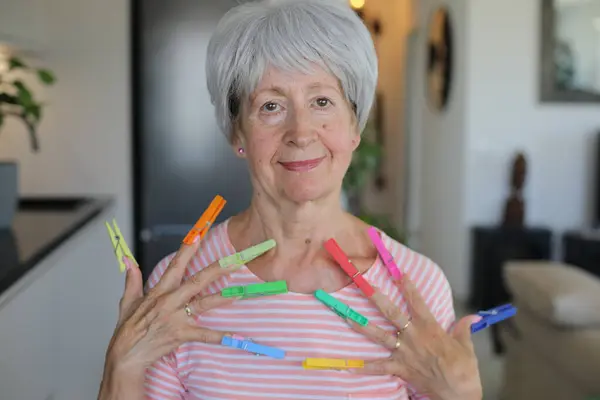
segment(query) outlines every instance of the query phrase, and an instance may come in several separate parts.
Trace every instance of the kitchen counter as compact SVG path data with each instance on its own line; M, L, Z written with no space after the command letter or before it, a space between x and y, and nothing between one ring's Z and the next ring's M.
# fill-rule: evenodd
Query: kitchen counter
M0 295L37 266L41 261L79 231L104 210L112 204L112 200L105 198L36 198L22 198L11 230L0 231Z

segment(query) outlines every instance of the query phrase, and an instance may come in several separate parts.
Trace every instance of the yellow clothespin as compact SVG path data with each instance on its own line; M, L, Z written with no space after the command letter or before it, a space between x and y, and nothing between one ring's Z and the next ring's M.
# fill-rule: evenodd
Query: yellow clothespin
M111 241L114 249L114 253L120 266L120 271L123 272L126 270L126 266L123 260L123 257L126 256L136 264L138 264L134 257L132 253L124 239L122 234L117 224L115 219L113 219L113 229L108 222L105 222L108 232Z
M317 369L321 370L326 369L331 369L335 370L339 369L358 368L364 368L364 360L337 359L325 358L306 358L302 364L305 369Z

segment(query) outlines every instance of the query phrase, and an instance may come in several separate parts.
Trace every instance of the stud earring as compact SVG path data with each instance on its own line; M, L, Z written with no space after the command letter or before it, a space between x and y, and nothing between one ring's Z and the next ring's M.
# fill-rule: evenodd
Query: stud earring
M244 148L240 147L239 149L238 147L238 152L241 156L242 153L243 155L245 151Z

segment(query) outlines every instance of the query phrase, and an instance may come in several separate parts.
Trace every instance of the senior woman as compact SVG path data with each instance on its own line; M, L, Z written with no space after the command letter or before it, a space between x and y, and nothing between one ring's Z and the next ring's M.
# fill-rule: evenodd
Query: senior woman
M338 1L317 0L261 1L239 5L223 16L208 46L207 81L220 126L236 154L247 161L254 189L250 208L213 228L203 240L183 247L160 262L148 280L148 289L143 293L139 268L129 263L118 325L107 353L100 399L253 399L482 399L482 390L469 327L476 317L468 317L455 324L451 290L440 268L428 259L379 232L405 277L393 282L368 237L366 224L340 208L341 185L369 113L377 81L377 60L369 32L351 9ZM282 295L243 300L222 298L218 293L226 286L285 280L290 291ZM324 249L323 243L333 237L376 291L367 299ZM246 352L219 345L224 334L238 334L286 351L285 360L254 356ZM327 291L370 319L366 328L348 322L328 310L312 295L318 288ZM240 268L219 268L217 260L272 238L277 247ZM301 361L308 357L367 359L365 368L348 371L303 369Z

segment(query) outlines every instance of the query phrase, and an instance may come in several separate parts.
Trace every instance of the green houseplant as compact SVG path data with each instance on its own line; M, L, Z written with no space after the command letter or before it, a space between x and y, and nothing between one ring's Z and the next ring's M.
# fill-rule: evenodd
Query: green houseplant
M28 75L34 75L44 85L51 85L56 81L53 73L47 69L30 67L22 60L16 57L10 57L0 65L0 134L7 119L12 118L19 120L26 129L32 151L39 152L39 141L37 135L37 129L41 120L44 104L36 99L32 91L23 78ZM18 200L18 172L17 163L13 161L0 162L0 229L10 229L17 208Z
M382 159L382 147L371 139L369 138L373 136L372 128L373 130L372 122L368 123L360 143L354 154L350 165L343 182L343 190L347 199L349 211L367 223L380 229L394 239L402 243L406 243L406 239L402 233L395 227L390 216L383 214L377 214L368 212L363 206L360 198L373 173L374 173Z
M41 68L32 68L27 65L20 59L16 57L9 58L7 67L4 73L0 68L0 132L6 118L11 117L19 119L25 126L27 130L32 150L35 152L39 151L39 142L37 138L37 129L42 117L42 111L44 104L36 100L32 92L19 74L35 74L40 82L45 85L52 85L55 81L54 75L51 71Z

